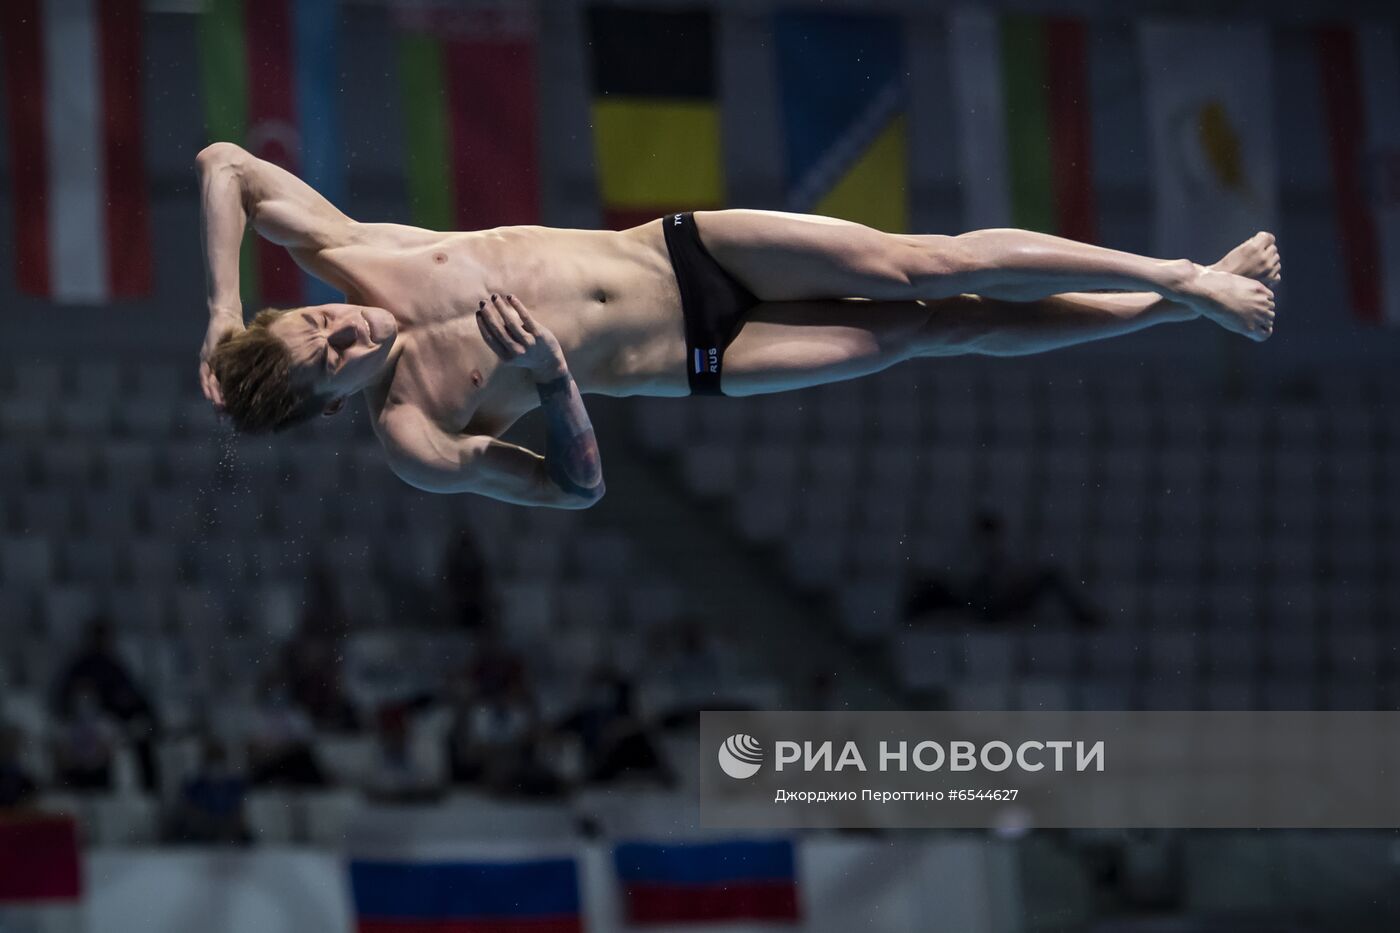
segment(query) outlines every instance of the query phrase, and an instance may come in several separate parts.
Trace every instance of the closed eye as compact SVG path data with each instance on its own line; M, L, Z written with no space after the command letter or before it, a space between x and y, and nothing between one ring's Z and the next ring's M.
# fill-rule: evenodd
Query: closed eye
M333 368L330 365L334 351L330 346L328 336L322 350L322 359L323 365L329 370ZM322 312L321 316L323 329L329 330L330 324L328 313Z

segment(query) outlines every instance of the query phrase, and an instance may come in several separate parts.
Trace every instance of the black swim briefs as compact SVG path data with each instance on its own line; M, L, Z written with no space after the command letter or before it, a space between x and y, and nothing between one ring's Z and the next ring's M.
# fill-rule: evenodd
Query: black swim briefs
M680 291L685 328L688 376L691 395L720 395L724 351L742 326L744 314L760 301L716 262L701 241L692 213L666 214L662 219L666 243Z

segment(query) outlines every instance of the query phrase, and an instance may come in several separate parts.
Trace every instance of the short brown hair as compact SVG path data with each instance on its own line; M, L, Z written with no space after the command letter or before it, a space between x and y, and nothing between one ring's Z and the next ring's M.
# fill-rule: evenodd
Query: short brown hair
M255 434L275 432L308 421L324 410L330 399L316 394L309 386L296 385L292 379L293 359L288 345L268 330L269 325L288 312L280 309L268 308L259 312L245 330L225 336L210 355L209 361L224 400L226 410L238 432Z

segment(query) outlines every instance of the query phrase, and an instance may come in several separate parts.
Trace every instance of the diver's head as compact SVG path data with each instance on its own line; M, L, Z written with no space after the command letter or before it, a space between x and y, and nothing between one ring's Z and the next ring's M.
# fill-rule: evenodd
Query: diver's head
M284 310L266 309L260 312L244 331L228 335L212 352L209 361L235 429L248 433L278 431L310 419L319 414L335 414L347 397L369 386L382 371L397 335L397 323L385 309L343 304L330 304Z

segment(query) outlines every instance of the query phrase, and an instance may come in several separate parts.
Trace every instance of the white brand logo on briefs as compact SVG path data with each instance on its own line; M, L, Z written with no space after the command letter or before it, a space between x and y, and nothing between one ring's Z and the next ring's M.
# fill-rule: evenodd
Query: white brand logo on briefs
M718 753L719 764L726 775L735 779L746 779L752 777L760 769L763 759L763 748L756 739L746 734L736 734L730 736L721 746Z
M677 226L681 225L683 214L675 214L673 221L673 226Z

